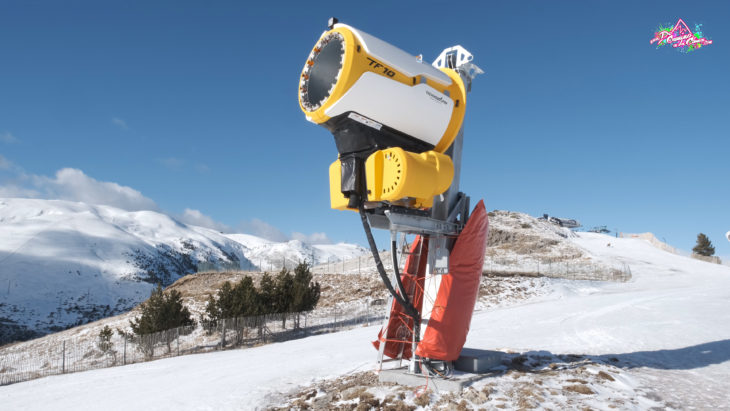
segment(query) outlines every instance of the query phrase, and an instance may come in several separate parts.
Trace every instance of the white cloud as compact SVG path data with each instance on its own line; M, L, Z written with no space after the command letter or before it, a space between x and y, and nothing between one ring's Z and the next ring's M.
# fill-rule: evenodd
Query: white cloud
M247 233L273 241L279 242L288 241L290 238L277 228L259 219L253 219L251 220L242 222L238 227L242 232Z
M9 184L0 186L0 198L36 198L40 195L37 191L19 186L14 184Z
M4 157L5 156L0 155L0 170L8 170L12 167L12 163Z
M266 222L259 219L251 219L253 220L241 222L237 228L238 231L264 238L271 241L280 242L285 242L291 240L297 240L311 244L332 244L326 233L321 232L315 233L309 235L298 232L294 232L289 236L274 226Z
M128 127L127 122L122 119L115 117L111 119L112 124L113 124L118 127L125 130L129 128Z
M128 211L150 210L163 212L154 201L133 188L112 182L99 181L85 174L82 170L71 168L64 168L57 171L53 177L28 174L0 154L0 170L11 176L0 183L0 197L9 197L55 199L83 202L90 204L114 206ZM247 233L273 241L283 242L295 239L311 244L329 244L332 242L324 232L309 234L294 232L289 236L274 226L255 218L238 224L235 231ZM182 214L173 215L173 217L184 223L208 228L229 233L234 231L231 227L219 222L197 210L186 208Z
M126 186L122 186L113 182L102 182L88 176L78 169L65 168L56 172L55 178L44 176L34 176L30 178L33 188L39 191L42 198L56 199L85 202L84 203L114 206L128 211L149 210L159 211L157 204L152 200L144 196L138 191Z
M331 244L332 242L324 232L313 233L309 235L297 232L293 232L291 236L292 240L299 240L306 243L313 244Z
M19 141L14 135L9 132L5 131L5 132L0 133L0 142L11 144L15 143Z
M210 217L202 213L198 210L186 208L182 215L175 216L178 220L184 223L208 228L223 232L229 232L232 230L226 225L214 220Z

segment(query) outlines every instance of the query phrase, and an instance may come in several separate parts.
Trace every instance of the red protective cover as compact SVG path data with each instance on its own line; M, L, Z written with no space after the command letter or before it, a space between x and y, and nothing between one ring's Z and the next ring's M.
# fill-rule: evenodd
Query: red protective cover
M457 238L450 256L449 273L442 277L433 310L423 337L416 350L416 355L427 358L448 361L453 361L458 358L466 340L482 274L488 233L488 218L483 201L480 200L471 215L464 229Z
M385 345L384 354L391 358L397 358L402 354L402 358L411 359L411 348L413 321L404 311L403 307L394 300L391 309L391 313ZM422 308L423 289L428 251L428 239L417 236L411 247L410 254L407 258L401 278L406 291L413 289L414 306L420 312ZM383 335L382 328L378 335L378 340L372 342L377 350ZM420 256L414 254L420 247L421 251ZM397 289L398 285L392 284Z

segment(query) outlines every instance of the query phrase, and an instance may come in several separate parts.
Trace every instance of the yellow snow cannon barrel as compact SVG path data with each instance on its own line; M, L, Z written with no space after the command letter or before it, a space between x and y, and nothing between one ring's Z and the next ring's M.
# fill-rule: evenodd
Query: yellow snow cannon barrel
M338 23L322 34L309 55L300 76L299 87L299 103L308 120L326 127L334 134L339 153L344 154L370 149L397 146L413 152L435 151L442 153L450 146L461 127L465 111L466 90L459 74L450 68L438 69L416 57L382 40L347 25Z

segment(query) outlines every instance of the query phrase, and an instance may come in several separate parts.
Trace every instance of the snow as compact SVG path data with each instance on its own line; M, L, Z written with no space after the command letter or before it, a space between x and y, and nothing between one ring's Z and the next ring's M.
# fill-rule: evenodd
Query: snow
M274 242L246 234L226 234L226 237L246 246L245 257L262 269L279 269L285 265L290 268L300 262L306 261L314 266L336 261L349 260L365 254L370 251L358 245L345 243L331 244L308 244L299 240L292 240L285 242Z
M287 391L318 378L330 377L372 368L375 353L352 341L367 342L377 330L374 326L347 332L318 336L248 349L219 352L181 357L133 365L40 379L0 388L0 404L9 409L47 409L51 403L54 409L82 410L87 409L174 409L217 410L252 409L266 402L279 391Z
M730 274L730 267L700 261L662 251L640 239L618 239L601 234L582 233L570 240L592 257L608 264L624 263L630 266L633 277L626 283L553 280L550 291L513 305L497 306L475 312L466 347L519 352L537 356L585 355L607 362L614 358L620 366L612 369L614 381L593 387L596 394L586 396L583 404L604 410L610 398L624 398L623 408L644 409L655 407L709 408L730 406ZM0 388L0 404L9 409L46 409L51 403L55 409L171 409L252 409L280 403L282 395L319 380L374 368L375 352L369 343L377 334L377 327L369 327L248 349L174 358L128 366L50 377ZM548 388L571 379L535 375L485 378L484 383L494 384L496 405L514 386L534 384L539 377ZM571 407L571 400L562 393L545 400L543 405L558 408ZM585 371L594 374L604 369L590 364Z

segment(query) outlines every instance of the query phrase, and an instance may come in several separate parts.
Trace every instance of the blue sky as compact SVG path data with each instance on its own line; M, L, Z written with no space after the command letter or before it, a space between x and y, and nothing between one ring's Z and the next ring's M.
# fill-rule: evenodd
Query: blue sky
M283 237L325 232L331 241L365 242L356 214L329 210L327 167L337 156L332 137L326 130L305 121L296 101L297 80L305 58L332 16L431 61L445 48L458 43L470 50L486 73L475 80L466 115L462 187L474 200L484 198L488 209L502 209L577 218L587 227L598 225L627 232L651 231L676 247L691 249L698 232L707 233L721 255L730 256L730 245L723 235L730 227L730 131L730 3L677 1L607 2L586 1L438 2L260 2L253 6L244 2L136 1L0 1L0 194L105 200L107 194L90 192L109 182L136 190L142 206L225 225L235 230L266 230ZM648 43L660 23L675 23L679 17L692 26L702 22L705 35L715 43L687 55L666 47L658 49Z

